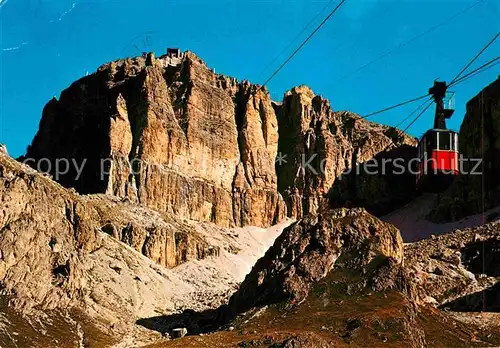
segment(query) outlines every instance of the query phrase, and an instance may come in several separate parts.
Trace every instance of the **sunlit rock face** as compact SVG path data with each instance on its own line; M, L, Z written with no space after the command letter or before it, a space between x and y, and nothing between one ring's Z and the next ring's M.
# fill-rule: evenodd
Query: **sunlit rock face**
M48 158L51 164L64 157L80 163L85 162L81 175L73 168L56 178L64 186L73 187L82 193L105 193L127 198L163 212L173 213L182 218L214 222L221 226L248 225L267 226L285 217L285 205L277 189L277 179L274 165L278 144L277 119L269 94L253 85L214 73L194 54L187 52L179 59L149 56L112 62L99 68L97 72L76 82L63 92L59 100L53 99L45 107L39 130L25 157L37 160Z
M67 187L74 187L79 193L105 193L137 202L161 212L172 213L182 218L215 223L221 226L268 226L287 217L298 218L317 211L326 201L325 196L342 172L347 168L370 159L378 153L402 144L412 144L413 139L391 128L370 122L350 112L334 112L328 101L304 86L296 87L286 93L282 103L273 102L267 90L250 83L215 73L196 55L187 51L179 57L163 56L156 59L153 55L111 62L100 67L97 72L78 80L45 106L39 130L26 154L32 165L49 171L58 182ZM70 161L67 170L57 173L57 162L63 159Z
M372 175L353 172L360 179L353 185L359 187L358 193L348 189L346 179L342 183L341 176L345 170L372 159L379 153L389 151L404 145L411 147L416 147L416 140L396 129L368 121L351 112L336 112L332 110L329 101L315 94L305 85L293 89L285 94L284 101L279 110L279 154L285 159L285 163L277 168L279 190L287 203L289 216L296 218L309 213L315 213L322 205L326 196L338 206L343 206L350 202L357 206L368 206L366 200L380 199L371 195L381 181L372 179L382 177L381 171ZM367 178L374 185L362 185Z

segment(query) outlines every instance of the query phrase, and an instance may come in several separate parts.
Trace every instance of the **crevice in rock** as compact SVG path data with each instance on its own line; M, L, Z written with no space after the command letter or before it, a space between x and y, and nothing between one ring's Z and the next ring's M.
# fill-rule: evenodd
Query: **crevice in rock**
M500 283L498 283L493 286L484 290L458 298L439 307L441 309L459 312L500 312Z
M264 106L263 102L260 99L258 109L261 122L261 128L265 145L267 149L268 143L268 138L267 125L267 121Z
M183 132L187 142L188 138L189 119L187 110L188 100L192 94L193 82L191 78L191 62L186 58L180 66L168 66L165 70L163 76L167 84L173 110L179 126Z
M129 237L131 229L132 229L132 225L133 224L129 223L122 229L121 234L121 241L126 244L130 245Z
M78 222L76 208L77 203L73 203L71 204L71 208L72 208L70 217L68 219L71 224L73 228L73 236L74 236L76 240L78 236Z
M249 185L253 181L249 178L248 173L245 157L246 138L245 134L246 130L244 129L246 120L246 116L248 103L250 98L252 94L251 89L247 89L244 85L240 85L239 89L235 96L235 118L237 129L238 141L238 145L240 158L240 162L243 163L244 169L244 175Z
M155 228L154 227L152 228L146 229L147 232L145 237L144 242L141 248L141 252L144 256L149 257L148 254L148 248L149 242L151 238L151 235L155 232Z
M69 261L66 262L66 263L58 265L57 266L53 268L52 273L53 277L52 282L53 285L59 287L63 285L68 279L70 274L70 268Z
M461 249L462 258L462 262L465 266L467 270L475 274L484 274L493 277L500 277L500 240L494 238L483 241L478 241L467 244L464 248Z

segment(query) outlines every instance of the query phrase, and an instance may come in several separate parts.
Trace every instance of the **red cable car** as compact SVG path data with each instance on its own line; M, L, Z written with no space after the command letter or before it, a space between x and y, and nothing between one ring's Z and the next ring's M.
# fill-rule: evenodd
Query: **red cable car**
M458 134L453 131L445 129L429 129L421 139L418 145L419 166L417 173L417 188L422 191L431 192L441 192L445 190L459 173L458 166Z
M447 86L445 82L441 82L435 81L433 87L429 91L436 103L436 108L434 124L434 128L427 131L420 140L417 148L418 152L419 162L417 173L417 189L421 191L438 193L447 189L459 172L458 133L447 129L445 120L451 117L454 111L451 98L445 107L444 99L446 95Z

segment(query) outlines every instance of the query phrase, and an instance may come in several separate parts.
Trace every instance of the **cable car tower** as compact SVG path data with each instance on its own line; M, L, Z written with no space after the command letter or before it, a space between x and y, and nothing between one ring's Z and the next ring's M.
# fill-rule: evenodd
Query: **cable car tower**
M446 129L446 119L450 119L454 112L453 103L453 95L452 93L445 106L445 101L448 85L444 82L435 80L433 86L429 89L429 93L433 98L436 105L435 117L434 122L434 129Z

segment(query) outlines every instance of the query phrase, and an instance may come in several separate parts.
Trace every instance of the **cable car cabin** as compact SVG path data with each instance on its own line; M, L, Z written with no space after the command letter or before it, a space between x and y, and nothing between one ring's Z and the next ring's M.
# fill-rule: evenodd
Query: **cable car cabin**
M427 131L421 139L418 145L418 151L419 161L417 173L417 188L419 191L439 193L445 190L459 173L458 166L459 166L458 157L458 134L453 131L445 129L432 129Z

